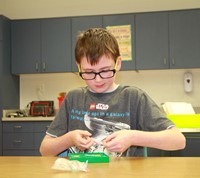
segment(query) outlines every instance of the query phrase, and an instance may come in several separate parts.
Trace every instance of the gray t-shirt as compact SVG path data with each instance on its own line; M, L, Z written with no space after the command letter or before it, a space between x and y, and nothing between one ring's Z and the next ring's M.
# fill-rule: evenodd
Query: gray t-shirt
M69 131L78 129L81 130L88 130L92 135L96 143L86 152L99 152L103 151L110 155L117 155L117 153L110 153L105 150L101 144L103 139L114 131L126 129L129 130L129 129L147 131L159 131L164 130L173 125L175 125L165 117L164 113L161 112L159 108L155 103L145 92L138 88L130 86L125 86L119 85L117 89L111 92L107 93L94 93L89 90L88 87L84 87L73 90L68 93L60 107L59 111L54 120L48 129L46 134L56 137L63 135ZM133 146L124 152L122 156L143 156L143 147ZM78 152L77 148L73 147L68 150L70 152Z

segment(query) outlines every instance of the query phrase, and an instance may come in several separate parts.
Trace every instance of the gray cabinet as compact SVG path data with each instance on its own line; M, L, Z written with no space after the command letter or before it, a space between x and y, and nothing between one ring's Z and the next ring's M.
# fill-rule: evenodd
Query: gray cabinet
M2 69L2 67L1 67L3 63L3 59L2 55L3 51L2 42L0 39L0 73ZM1 99L3 95L1 87L0 88L0 117L2 117L3 113L2 115L3 107L3 103L1 103ZM0 121L0 145L2 145L2 125ZM2 146L0 146L0 157L2 154ZM0 81L1 83L2 79L0 76ZM1 23L1 16L0 18L0 25Z
M150 157L156 157L165 156L166 151L165 153L165 151L153 148L147 148L147 156Z
M82 17L72 17L72 48L72 72L77 72L78 70L75 61L75 56L74 49L75 51L76 38L78 34L82 31L84 31L90 28L101 28L102 26L102 16L86 16Z
M71 26L69 18L53 18L51 19L46 19L20 20L16 20L12 21L12 73L15 74L46 73L59 72L67 72L71 71Z
M46 133L46 131L50 125L51 123L51 121L43 121L39 122L35 122L34 125L34 147L35 155L37 156L41 155L39 151L40 145Z
M156 12L150 13L146 13L136 14L136 70L151 69L163 69L196 68L200 68L200 22L200 10L184 10L182 11Z
M170 55L170 59L171 63L170 68L199 68L200 66L200 10L186 10L184 11L179 11L169 12L169 39Z
M144 13L136 14L136 18L135 22L136 26L136 68L137 70L150 69L164 69L169 68L169 63L168 32L168 13L166 12L157 12L155 13Z
M192 157L199 157L200 155L200 133L186 133L184 134L186 138L186 145L185 149L176 151L171 151L170 154L169 152L170 156L175 156Z
M40 20L19 20L15 21L12 21L12 72L13 74L17 74L36 73L39 69L38 67L40 59L41 59L40 54L41 45L40 42Z
M27 121L19 122L21 121L8 122L4 121L3 124L3 155L6 156L34 156L38 156L40 155L39 150L40 145L42 140L44 137L46 131L51 122L49 121L37 121L39 122L33 121Z
M200 155L200 133L196 132L198 133L183 133L186 139L186 146L183 150L171 151L166 151L152 148L148 148L148 156L150 157L163 156L180 157L199 157Z
M103 16L103 27L106 28L108 26L118 26L131 25L131 56L132 56L131 60L122 60L122 66L121 70L135 70L135 33L136 35L135 28L135 24L134 15L132 14L122 14L120 15L109 15Z
M0 90L0 118L2 118L3 113L3 109L18 108L19 106L19 78L20 77L11 75L11 59L10 55L11 51L10 40L11 39L10 34L10 20L4 16L0 16L0 81L1 85ZM2 155L2 122L0 122L0 155Z
M3 18L2 20L3 16L0 16L0 41L4 40L3 39Z
M121 70L169 69L188 68L200 68L200 32L200 10L183 10L179 11L154 12L148 13L124 14L94 16L87 16L63 18L37 19L27 20L12 20L12 74L19 74L64 72L78 72L75 60L75 56L74 51L76 42L76 38L80 31L84 31L90 28L97 28L101 27L105 28L109 26L118 26L131 25L131 60L123 60ZM2 34L0 32L0 39L2 38Z

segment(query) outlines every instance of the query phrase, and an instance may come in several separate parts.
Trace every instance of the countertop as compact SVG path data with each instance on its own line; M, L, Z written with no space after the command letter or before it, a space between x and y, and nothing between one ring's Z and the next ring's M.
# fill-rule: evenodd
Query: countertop
M179 128L182 133L198 133L199 132L200 134L200 128Z
M38 116L40 117L8 117L10 118L6 117L4 117L3 116L2 121L12 121L10 122L15 121L50 121L54 120L55 116L49 117L44 117L40 116L42 117Z
M86 178L100 178L104 177L115 178L139 178L137 177L146 178L181 178L185 177L198 178L200 177L199 164L200 166L200 158L198 157L141 157L135 157L123 158L125 157L117 158L110 158L110 163L92 163L88 164L88 172L64 171L55 170L51 169L57 157L45 157L37 156L33 157L19 156L2 156L0 159L0 163L1 177L18 178L30 178L34 177L39 178ZM66 157L62 159L67 159Z
M6 109L8 110L3 110L3 114L2 121L50 121L54 120L55 116L57 112L57 110L55 110L55 115L51 116L29 116L31 115L26 116L22 115L23 116L17 116L7 117L7 114L12 113L14 113L18 111L22 111L22 113L26 112L18 109Z

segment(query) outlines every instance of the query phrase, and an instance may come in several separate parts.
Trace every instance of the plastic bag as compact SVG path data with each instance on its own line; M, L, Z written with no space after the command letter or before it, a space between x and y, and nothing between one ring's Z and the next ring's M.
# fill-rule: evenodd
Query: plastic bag
M87 166L88 162L82 162L75 160L69 160L65 158L57 158L52 167L52 169L66 171L81 171L86 172L88 171Z

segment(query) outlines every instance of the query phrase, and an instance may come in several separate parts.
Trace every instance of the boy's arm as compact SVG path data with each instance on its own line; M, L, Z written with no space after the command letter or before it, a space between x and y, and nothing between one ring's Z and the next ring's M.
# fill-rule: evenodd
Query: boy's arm
M140 144L138 145L149 147L165 150L177 150L185 148L186 142L186 140L184 136L180 131L180 130L175 127L172 127L172 128L161 131L153 132L139 132L138 134L138 138L134 140L134 142Z
M42 156L55 156L62 152L70 147L75 146L79 148L80 150L84 150L92 146L93 144L93 138L92 140L91 135L88 131L78 130L73 130L75 131L71 131L63 135L58 137L54 137L47 135L44 138L41 144L40 148L40 152Z
M182 149L185 147L186 141L184 135L175 127L171 127L173 128L167 129L162 131L150 132L135 130L123 130L115 132L107 137L104 142L104 145L109 151L122 153L126 150L131 146L139 146L150 147L165 150L177 150Z

